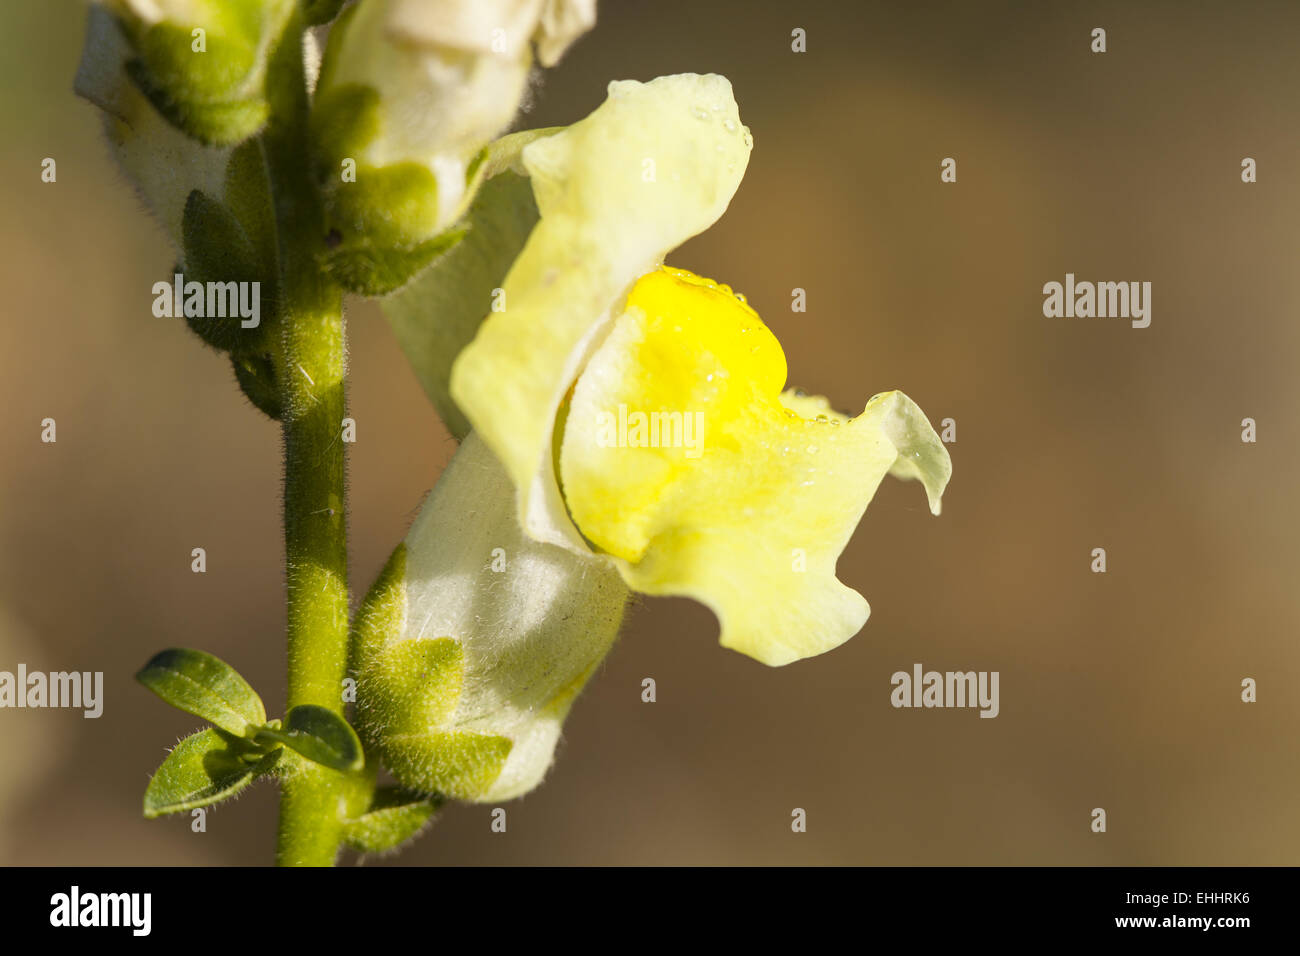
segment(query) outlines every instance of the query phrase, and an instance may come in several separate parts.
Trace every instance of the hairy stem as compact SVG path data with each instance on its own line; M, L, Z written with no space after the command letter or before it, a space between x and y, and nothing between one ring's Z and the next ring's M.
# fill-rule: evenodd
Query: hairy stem
M302 17L296 13L272 62L270 80L272 114L264 138L279 235L282 342L276 371L281 392L284 453L284 519L287 597L288 707L311 703L343 713L342 682L346 672L348 635L345 450L340 431L345 413L346 348L341 289L323 275L317 264L325 233L320 201L308 173L308 102L301 56ZM280 865L332 865L337 855L343 832L345 776L285 752L277 856Z

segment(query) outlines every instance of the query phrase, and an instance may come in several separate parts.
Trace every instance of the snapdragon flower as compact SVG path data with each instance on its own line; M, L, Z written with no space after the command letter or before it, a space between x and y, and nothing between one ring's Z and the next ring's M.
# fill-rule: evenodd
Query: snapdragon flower
M785 390L786 366L780 345L755 312L726 286L662 265L668 252L718 219L738 187L752 143L724 77L684 75L611 84L609 99L588 118L522 149L541 217L503 284L506 309L488 316L453 368L450 393L514 480L520 517L529 536L614 565L630 588L647 594L686 595L706 603L721 620L721 643L775 666L833 649L861 629L869 612L866 600L835 577L835 563L884 476L920 479L935 515L952 468L947 451L918 406L899 391L876 395L856 418L835 413L824 400ZM609 442L609 422L628 413L670 422L698 413L704 432L698 449L646 440Z
M328 266L349 289L369 295L384 295L399 287L459 237L447 230L460 218L475 192L474 166L485 145L511 123L526 93L535 45L542 65L552 66L568 46L595 23L594 0L363 0L344 11L331 27L312 108L317 180L326 197L334 243Z
M693 596L713 609L721 621L721 643L773 666L829 651L859 631L868 616L867 601L835 577L837 559L885 475L921 480L935 514L952 468L946 450L917 405L897 390L876 395L856 418L834 412L825 399L788 389L782 348L754 310L728 287L662 263L669 250L721 217L740 182L752 143L724 77L685 75L611 84L607 103L571 128L503 142L493 163L501 177L527 173L539 215L503 284L504 310L490 314L450 371L450 395L473 427L359 614L358 715L363 734L403 786L465 800L493 801L523 794L540 782L553 760L562 722L577 694L613 644L629 592ZM401 295L398 325L409 347L422 284ZM437 393L447 377L420 351L416 364L441 409L451 402ZM512 187L490 201L516 202Z

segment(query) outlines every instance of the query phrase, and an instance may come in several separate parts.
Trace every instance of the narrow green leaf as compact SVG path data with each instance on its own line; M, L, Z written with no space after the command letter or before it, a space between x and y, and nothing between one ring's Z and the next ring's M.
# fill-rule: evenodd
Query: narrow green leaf
M196 281L220 294L212 302L225 314L209 315L205 306L204 315L184 316L189 327L208 344L225 351L240 352L257 352L267 338L274 316L274 298L268 277L275 270L275 261L264 262L259 249L267 244L264 236L255 244L231 208L199 190L193 190L187 198L182 220L183 270L186 285ZM259 283L259 323L246 329L240 315L232 309L229 294L237 289L228 283Z
M150 781L144 796L143 807L145 817L150 819L215 803L233 796L260 775L269 771L278 759L280 750L260 756L239 740L213 728L208 728L183 739L169 754Z
M216 657L198 650L175 648L158 653L136 676L137 680L171 705L206 720L236 736L244 736L249 729L265 723L266 717L264 706L259 696L237 671Z
M232 150L227 165L224 186L224 201L239 223L252 246L259 273L264 282L274 280L278 272L278 230L263 141L258 138L248 140Z
M183 224L186 267L196 279L221 281L255 279L259 276L258 260L253 245L240 220L227 206L200 190L194 190L188 196Z
M381 787L376 793L370 809L359 817L346 822L344 839L349 846L362 852L385 852L396 848L419 834L430 821L443 802L441 797L422 794L397 787Z
M255 741L264 745L270 742L283 744L308 759L336 770L347 771L360 769L364 763L364 753L357 735L345 719L326 708L314 705L300 705L290 710L281 729L269 726L259 729L254 736Z

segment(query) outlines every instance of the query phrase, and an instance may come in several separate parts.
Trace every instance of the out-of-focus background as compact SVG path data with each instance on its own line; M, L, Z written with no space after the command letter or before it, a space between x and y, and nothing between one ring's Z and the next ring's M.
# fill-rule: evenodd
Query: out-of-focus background
M490 832L490 806L456 806L394 863L1293 864L1300 862L1297 478L1300 190L1300 9L1289 3L871 3L621 0L602 4L600 25L540 85L521 127L572 123L600 104L607 81L689 71L727 74L756 143L747 177L724 219L669 260L741 289L786 346L792 382L856 410L875 392L901 387L937 422L956 420L955 475L940 519L929 517L919 485L886 482L840 562L840 576L873 604L864 632L832 654L776 670L717 647L713 615L688 600L645 600L570 717L557 763L544 787L510 806L507 834ZM0 669L104 671L106 703L99 721L68 711L0 711L0 863L252 864L271 860L277 799L269 784L209 813L206 833L191 833L188 817L144 822L140 795L164 748L199 725L135 685L131 674L161 646L200 646L234 663L280 712L284 685L278 430L240 397L225 363L175 322L151 316L151 283L170 275L174 254L110 162L95 110L70 93L85 21L82 3L8 0L0 46L0 309ZM351 303L351 541L354 590L364 592L454 449L373 302ZM919 662L928 669L1000 671L1001 716L890 707L890 674ZM1044 318L1041 287L1069 272L1087 280L1151 280L1153 324L1141 331L1120 320ZM207 548L207 574L190 572L191 548ZM1090 53L1091 29L1106 28L1108 52ZM1090 832L1092 808L1107 809L1108 833ZM1240 701L1242 678L1258 680L1258 703ZM957 183L940 183L942 158L957 159ZM57 419L57 444L39 442L44 417ZM1242 418L1258 420L1258 443L1242 444ZM45 156L57 158L57 184L39 180ZM1256 158L1259 182L1243 184L1240 162ZM792 288L807 290L807 313L791 313ZM642 678L657 680L658 702L641 702ZM790 832L793 808L807 810L807 833ZM1108 573L1089 571L1096 547L1107 549ZM791 52L792 29L806 30L807 53Z

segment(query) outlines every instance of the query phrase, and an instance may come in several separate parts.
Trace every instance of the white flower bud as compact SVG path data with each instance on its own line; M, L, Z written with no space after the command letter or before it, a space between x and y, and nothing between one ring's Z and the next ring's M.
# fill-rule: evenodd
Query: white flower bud
M116 17L131 50L125 66L131 81L172 125L204 143L221 146L235 144L259 132L270 111L265 88L269 59L294 9L294 0L102 0L104 8Z
M151 212L160 220L177 248L181 245L182 221L187 198L193 189L220 196L231 149L204 146L167 122L126 75L124 65L131 55L131 46L108 10L94 5L89 10L86 40L74 85L75 92L102 110L105 132L117 161Z
M511 123L527 88L534 41L547 64L594 22L594 0L363 0L333 24L316 91L313 116L317 177L326 195L336 246L329 266L347 288L369 295L386 295L427 264L444 246L432 242L460 219L472 198L468 174L484 147ZM339 176L344 165L355 172L350 181Z

